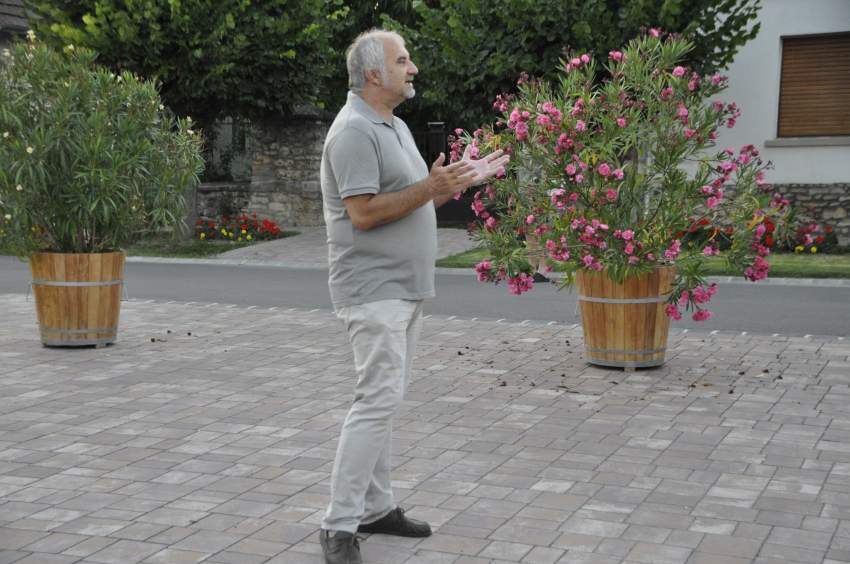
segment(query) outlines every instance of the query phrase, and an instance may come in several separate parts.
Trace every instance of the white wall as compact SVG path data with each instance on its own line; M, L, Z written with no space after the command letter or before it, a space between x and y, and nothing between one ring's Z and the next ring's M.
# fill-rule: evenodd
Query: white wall
M718 136L718 147L732 147L737 150L745 144L752 143L766 160L772 160L776 170L768 171L766 180L772 184L821 184L850 182L850 137L845 138L847 145L833 145L778 147L765 147L765 141L776 139L778 115L781 62L781 37L788 36L850 31L850 0L762 0L758 18L761 28L757 37L740 48L728 70L720 73L729 76L729 88L720 96L724 101L737 103L742 114L733 129L724 129Z

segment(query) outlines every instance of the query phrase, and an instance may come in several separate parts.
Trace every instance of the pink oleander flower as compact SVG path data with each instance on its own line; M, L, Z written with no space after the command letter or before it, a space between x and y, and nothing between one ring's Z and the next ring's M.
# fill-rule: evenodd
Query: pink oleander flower
M719 203L719 199L713 196L707 199L706 202L707 207L713 210L717 208Z
M711 77L712 84L717 84L721 79L721 77L716 75L715 75Z
M665 257L669 259L676 259L680 250L681 242L676 239L671 245L665 252Z
M713 251L712 247L708 246L707 246L703 249L702 253L707 257L709 257L713 255Z
M631 243L627 243L624 249L624 252L629 255L631 255L634 251L634 247Z
M766 228L764 224L759 224L756 228L756 232L759 237L760 237L765 233L766 229Z
M621 179L625 176L624 175L623 171L619 169L615 169L613 172L613 174L617 179Z
M690 296L689 292L686 290L687 291L683 291L681 296L678 302L680 306L686 306L689 300Z
M563 113L559 110L557 109L553 109L549 112L555 122L560 122L563 117Z
M486 258L474 268L478 274L478 280L483 281L488 279L491 273L492 266Z
M576 67L580 65L581 64L581 60L579 58L575 58L571 60L570 63L573 67Z
M692 319L695 321L710 321L712 314L711 310L699 310L693 314Z
M527 111L523 111L522 114L521 113L523 119L525 120L529 119L531 114Z
M457 135L461 135L463 133L463 129L459 128L455 130L455 132Z
M682 106L679 111L677 115L681 118L687 118L689 114L689 112L686 107Z
M804 237L804 243L805 245L809 245L813 243L813 241L812 237L808 234L807 233Z
M542 108L541 108L543 112L549 112L554 108L554 104L551 102L545 102L542 106Z
M599 173L604 177L606 177L610 175L611 174L611 170L607 163L602 163L598 168Z
M676 77L680 77L684 76L685 72L685 71L684 67L679 66L674 69L674 70L672 74Z
M516 134L518 138L522 139L528 136L528 126L523 122L518 122L515 127Z
M475 200L471 206L471 208L475 211L476 215L476 216L480 216L485 210L485 205L479 200Z
M707 293L711 296L715 295L718 291L716 284L713 284L707 288Z
M571 228L574 229L579 229L577 228L581 225L578 219L573 219L570 224Z
M691 91L695 90L695 85L696 85L695 81L692 81L688 83L688 87Z
M583 54L581 57L581 61L584 63L588 63L590 61L590 57L586 54Z
M545 126L549 125L551 122L551 120L549 116L544 114L541 114L537 116L536 121L538 125Z
M526 218L526 223L530 225L531 224L535 221L535 216L533 215L528 215Z
M715 102L711 110L715 113L717 113L721 111L723 107L723 103L719 101Z
M590 266L594 261L593 257L590 255L585 255L582 260L586 266Z
M494 226L497 220L495 218L491 217L489 218L488 218L486 222L486 226L489 228Z
M575 179L576 183L579 183L583 182L583 175L579 174L575 176Z
M575 127L575 130L580 132L586 130L586 126L585 122L581 120L577 120Z
M678 321L682 319L682 316L677 306L673 304L669 304L665 309L665 313L672 319Z
M622 238L627 241L632 240L634 237L634 232L631 230L627 230L622 232Z
M522 272L519 276L508 280L509 290L511 294L519 295L533 288L533 278Z
M705 303L710 301L710 295L703 290L699 285L693 289L693 301L698 304Z
M626 120L623 118L618 118L617 121L618 126L622 128L625 128L626 126Z
M654 29L650 29L650 34L654 37L656 38L659 37L659 33L658 30Z
M576 167L571 163L566 166L566 172L570 175L574 175L576 171Z
M608 200L612 200L612 201L617 199L617 192L614 190L609 188L606 193L606 196Z
M691 129L687 129L684 134L686 138L692 138L695 133L695 131Z

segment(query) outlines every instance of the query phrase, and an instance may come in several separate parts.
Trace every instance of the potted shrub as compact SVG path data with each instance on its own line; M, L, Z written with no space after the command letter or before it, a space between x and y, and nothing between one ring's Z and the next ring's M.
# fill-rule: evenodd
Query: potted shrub
M29 259L43 345L103 345L116 339L125 256L123 249L149 231L180 227L185 205L183 193L193 185L202 167L199 136L193 134L189 120L177 121L164 117L156 84L126 72L117 76L95 65L95 53L68 45L62 53L37 42L31 32L27 43L18 43L0 56L0 243L23 259Z
M593 60L586 54L572 54L564 61L560 83L553 85L523 75L517 95L499 95L494 106L502 115L500 121L454 140L453 155L456 159L465 145L468 155L502 148L514 156L505 173L475 195L474 209L481 219L479 234L492 255L477 266L479 280L497 283L506 281L512 294L520 294L533 287L529 257L544 256L564 287L578 286L587 358L592 363L628 368L663 364L670 318L681 319L681 308L692 310L695 321L711 319L706 304L717 291L704 277L706 259L720 255L727 265L754 281L767 277L769 250L764 236L785 236L796 228L797 212L764 181L766 164L752 146L718 150L715 141L719 127L733 127L739 114L735 105L716 98L725 88L725 77L699 76L676 63L693 47L691 41L652 30L620 52L610 52L606 78L599 81ZM524 236L532 234L538 243L527 246ZM698 244L685 236L699 231Z

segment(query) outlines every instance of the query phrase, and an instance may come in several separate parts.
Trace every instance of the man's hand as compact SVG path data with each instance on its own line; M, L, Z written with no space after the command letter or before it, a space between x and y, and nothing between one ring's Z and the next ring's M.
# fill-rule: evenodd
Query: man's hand
M475 185L473 181L476 176L474 165L468 161L462 160L446 166L442 166L445 161L445 153L441 153L432 165L429 176L426 181L432 193L432 199L442 200L460 193L468 187Z
M499 158L503 154L503 150L498 150L477 160L473 160L471 154L472 146L468 145L465 150L461 162L467 162L472 166L475 173L470 186L480 184L504 170L504 166L510 161L510 156L506 155Z

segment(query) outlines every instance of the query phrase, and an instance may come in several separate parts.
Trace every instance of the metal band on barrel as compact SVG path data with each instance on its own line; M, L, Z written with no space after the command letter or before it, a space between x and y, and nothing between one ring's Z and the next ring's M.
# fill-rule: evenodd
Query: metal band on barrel
M621 299L609 298L586 297L579 294L578 298L583 301L601 303L624 304L649 303L659 303L668 301L668 297L636 298Z
M585 350L598 353L615 354L642 354L654 354L664 352L666 351L666 347L658 349L648 350L623 350L601 349L592 347L585 345Z
M93 345L115 342L117 338L116 336L112 336L108 337L91 339L77 339L73 340L67 339L50 339L42 337L41 340L42 344L50 346L70 346Z
M68 334L74 334L97 333L115 331L119 327L115 326L114 327L100 328L91 329L71 330L64 330L50 329L39 327L40 331L49 333Z
M64 282L54 281L32 280L33 284L48 286L79 287L86 286L104 286L121 284L124 282L122 278L117 280L93 282Z

